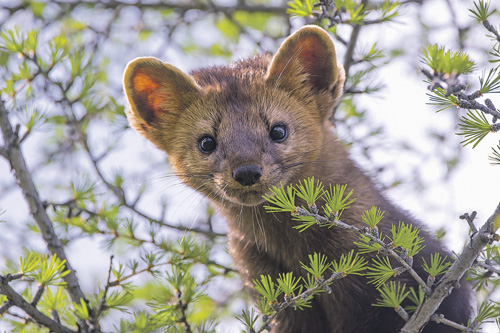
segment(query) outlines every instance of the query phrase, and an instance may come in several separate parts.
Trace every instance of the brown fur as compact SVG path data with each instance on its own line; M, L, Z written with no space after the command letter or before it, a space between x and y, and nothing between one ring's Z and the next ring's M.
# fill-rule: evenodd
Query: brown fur
M273 185L294 183L312 176L326 184L347 184L358 200L341 216L344 222L361 227L361 213L375 204L387 213L379 228L387 235L392 224L404 221L421 226L417 221L391 204L349 158L348 153L336 136L328 119L334 106L338 103L343 89L344 73L342 67L336 64L334 47L328 35L317 27L307 26L288 38L274 57L262 56L239 62L229 67L215 67L199 70L187 75L173 66L152 58L139 58L130 63L125 73L125 89L130 105L127 117L134 128L168 154L174 170L184 182L212 200L228 220L230 251L243 278L248 283L265 273L277 277L279 273L293 271L297 276L305 273L299 267L299 261L307 262L309 253L320 252L335 260L353 248L358 235L334 228L311 228L301 234L291 227L296 224L288 214L268 214L264 212L262 195ZM404 322L393 310L371 306L379 294L363 277L349 276L332 284L332 294L322 294L314 299L312 308L303 311L288 309L278 316L274 332L397 332ZM469 291L467 286L449 296L438 311L451 320L466 323L469 316ZM249 164L258 166L263 170L259 181L249 186L242 185L233 178L235 168ZM208 155L199 151L198 140L207 133L217 140L217 149ZM270 139L270 129L277 123L285 124L289 134L285 142L277 143ZM446 253L439 244L423 230L426 246L420 255L427 258L434 252ZM449 327L429 323L424 332L453 332ZM417 256L414 266L423 277L427 275L421 270L422 258ZM416 284L406 273L399 278L410 286Z

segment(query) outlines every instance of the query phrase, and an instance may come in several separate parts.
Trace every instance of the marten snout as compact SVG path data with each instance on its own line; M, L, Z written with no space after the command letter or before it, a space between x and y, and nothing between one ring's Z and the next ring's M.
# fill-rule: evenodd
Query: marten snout
M245 164L247 165L242 165L233 170L232 176L234 180L235 180L243 186L250 186L256 184L260 179L262 175L262 171L261 167L255 164Z

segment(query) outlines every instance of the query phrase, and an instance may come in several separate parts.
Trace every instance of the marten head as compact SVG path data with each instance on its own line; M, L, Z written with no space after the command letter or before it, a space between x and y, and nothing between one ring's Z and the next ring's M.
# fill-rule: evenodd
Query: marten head
M244 205L256 205L263 201L262 197L272 185L286 184L301 175L301 168L318 158L318 148L322 143L322 133L333 108L338 102L342 93L345 74L342 67L337 65L334 45L326 32L316 26L306 26L286 39L274 57L263 56L236 63L228 67L215 67L199 70L187 75L175 67L150 57L136 59L128 64L124 77L124 87L130 105L127 114L131 126L162 150L166 152L177 175L187 184L212 199Z

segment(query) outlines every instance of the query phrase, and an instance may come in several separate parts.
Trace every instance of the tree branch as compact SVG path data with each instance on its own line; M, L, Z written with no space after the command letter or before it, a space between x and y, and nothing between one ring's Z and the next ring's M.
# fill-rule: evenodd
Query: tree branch
M467 86L458 80L458 75L451 75L444 77L443 73L435 72L431 72L422 68L420 70L431 82L428 88L431 91L438 87L444 90L447 96L454 94L457 98L456 106L466 109L480 110L484 113L492 116L497 119L500 119L500 113L494 106L490 99L486 99L484 105L475 100L482 95L479 90L469 95L464 92Z
M45 290L45 286L42 284L40 284L36 293L35 294L31 303L34 307L36 307L42 296Z
M349 77L349 72L351 67L354 62L353 57L354 52L359 36L360 31L363 25L353 25L352 31L350 37L344 57L343 65L345 72L345 82L347 82ZM330 117L333 121L338 106L336 106L333 111ZM362 0L360 6L366 7L368 3L368 0Z
M4 302L0 308L0 317L13 305L11 301L10 300L6 300L8 301Z
M474 220L478 212L474 211L469 215L468 213L465 213L458 218L463 219L465 219L469 225L470 228L472 233L476 233L477 231L477 229L475 225L474 224Z
M18 181L19 185L28 204L30 211L40 230L50 252L57 255L61 260L65 260L65 268L70 272L63 278L67 284L68 291L74 303L80 303L80 299L86 300L85 296L80 286L74 270L71 266L66 255L63 245L56 234L51 221L47 214L43 203L36 188L18 142L18 135L14 132L8 117L8 112L5 107L3 100L0 99L0 129L2 133L4 141L4 148L5 154Z
M263 332L265 329L270 331L269 326L276 317L281 312L285 309L296 304L296 302L302 299L306 300L318 290L322 289L328 292L329 286L331 284L336 280L346 277L348 275L344 275L340 272L334 272L327 280L321 281L317 281L316 285L310 289L306 290L300 294L281 303L274 313L266 317L260 327L256 332L259 333Z
M72 333L76 332L65 327L59 324L36 309L37 308L26 301L26 300L8 285L3 276L0 276L0 293L4 294L8 298L10 305L14 305L25 311L28 315L41 325L50 329L51 331L59 333Z
M438 313L431 315L431 320L437 323L444 324L451 327L455 328L458 330L463 331L467 331L467 327L456 323L445 318L444 317L442 314L436 314Z
M262 12L289 17L286 13L286 6L258 5L249 5L244 2L246 1L239 1L234 5L228 6L224 6L198 1L188 1L183 3L179 2L166 2L162 1L154 2L145 2L141 1L129 2L115 0L105 1L75 1L51 1L61 6L69 6L71 10L80 5L99 5L100 8L113 9L123 6L131 6L143 9L152 9L156 10L165 9L171 9L183 11L194 10L206 11L210 12L241 11L252 13L258 13Z
M369 232L352 225L345 223L340 220L336 219L329 219L320 215L311 213L306 210L296 206L297 210L297 215L308 216L313 216L318 224L332 224L337 227L348 230L351 230L364 235L374 242L380 244L383 249L403 267L422 288L423 291L427 294L429 294L431 290L418 274L412 267L412 266L387 244L379 238L376 237Z
M103 311L107 308L106 301L107 294L110 287L111 286L110 281L112 272L113 264L113 260L114 256L112 255L111 254L109 267L107 280L103 294L101 300L97 309L96 312L95 318L94 318L96 328L99 324L98 319L102 312Z
M211 238L216 237L226 237L227 235L209 230L205 230L194 227L188 227L180 225L176 225L165 222L162 217L157 219L143 212L136 207L137 202L130 203L125 193L122 188L115 185L108 181L99 167L99 160L94 157L90 147L88 144L86 136L82 133L80 133L80 139L85 151L88 156L97 175L108 189L111 191L120 202L120 204L140 216L152 222L161 226L170 228L185 232L187 230L204 235ZM78 130L77 125L74 130Z
M190 303L184 303L182 300L182 291L178 290L176 295L178 300L177 306L180 310L181 314L181 318L177 320L184 328L184 332L187 333L192 333L191 327L188 321L187 320L187 311L186 311L189 304Z
M475 263L475 265L483 268L490 272L495 273L500 276L500 268L492 266L486 262L478 261Z
M438 283L435 289L432 293L422 304L419 308L405 325L400 332L403 333L414 333L419 332L430 319L433 314L435 313L445 297L449 295L453 289L458 283L468 269L472 266L482 250L485 246L493 241L495 230L495 221L500 220L500 203L492 215L480 229L478 232L473 235L462 253L455 261L448 271Z

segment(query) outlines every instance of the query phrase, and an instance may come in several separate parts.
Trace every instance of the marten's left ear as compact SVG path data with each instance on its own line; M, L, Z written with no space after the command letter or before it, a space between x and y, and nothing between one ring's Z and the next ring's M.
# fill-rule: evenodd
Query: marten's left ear
M337 64L336 57L335 48L328 34L322 29L316 26L309 25L300 29L285 40L276 54L273 58L268 70L267 79L272 84L283 88L290 91L294 91L302 85L304 80L308 83L310 87L318 92L327 92L331 93L332 101L334 106L338 103L343 92L343 88L345 77L345 73L342 66Z

